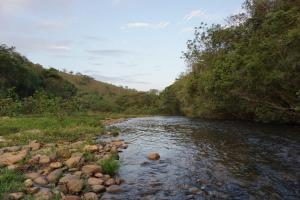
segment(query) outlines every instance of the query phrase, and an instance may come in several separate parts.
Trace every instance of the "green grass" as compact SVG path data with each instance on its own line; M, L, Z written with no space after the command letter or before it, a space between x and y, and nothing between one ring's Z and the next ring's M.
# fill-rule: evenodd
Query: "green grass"
M21 172L12 170L8 170L7 168L0 168L0 199L2 199L1 195L5 193L9 193L18 191L22 191L24 188L23 182L25 180L23 175Z
M101 165L102 169L105 174L108 174L112 176L115 175L120 167L120 162L114 158L116 157L114 156L110 156L109 158L100 160L99 163Z
M101 113L99 114L75 114L77 115L59 117L53 116L28 116L18 117L0 118L0 136L4 136L7 141L6 143L0 143L0 147L14 145L27 144L31 140L36 140L40 142L48 143L60 141L67 141L71 142L80 140L89 141L93 141L94 137L104 133L105 129L101 121L107 118L117 118L125 116L121 114L115 114Z

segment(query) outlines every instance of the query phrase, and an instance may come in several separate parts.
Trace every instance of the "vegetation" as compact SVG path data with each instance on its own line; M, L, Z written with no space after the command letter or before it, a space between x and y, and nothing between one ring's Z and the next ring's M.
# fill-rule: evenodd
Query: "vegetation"
M204 24L195 29L195 38L187 42L187 50L183 55L189 66L188 72L180 77L173 85L165 89L161 95L163 111L167 113L181 113L189 116L202 117L218 117L235 118L268 122L300 123L300 28L300 6L299 1L293 0L247 0L244 5L246 12L229 17L227 26L215 25L208 27Z
M16 189L17 188L18 190L22 190L24 187L23 183L25 179L21 172L13 170L10 170L6 168L0 168L0 199L2 199L5 197L1 196L6 193L14 192Z
M120 164L118 160L116 159L118 158L117 155L112 154L109 158L103 159L99 161L100 166L101 165L103 172L112 176L116 174L120 166Z

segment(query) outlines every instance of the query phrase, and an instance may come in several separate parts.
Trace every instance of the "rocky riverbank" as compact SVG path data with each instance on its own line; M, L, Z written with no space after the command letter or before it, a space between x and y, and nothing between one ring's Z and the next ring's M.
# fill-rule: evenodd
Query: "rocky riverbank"
M100 142L96 144L88 144L81 141L70 143L71 142L55 143L40 143L36 141L30 141L28 145L5 147L0 149L0 165L2 169L6 168L10 170L21 171L24 175L24 182L20 188L15 188L15 192L1 195L3 199L30 199L48 200L52 199L79 200L96 200L100 198L105 199L105 193L117 193L123 191L119 185L124 181L114 174L112 162L116 162L118 158L118 153L129 146L122 140L114 140L110 142Z

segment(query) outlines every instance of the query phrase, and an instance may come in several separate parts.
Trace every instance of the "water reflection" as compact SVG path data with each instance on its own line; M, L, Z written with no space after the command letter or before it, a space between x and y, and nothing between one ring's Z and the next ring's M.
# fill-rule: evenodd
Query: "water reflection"
M204 121L192 120L181 117L152 117L131 119L116 125L122 130L121 137L131 144L121 155L122 166L119 175L127 181L123 186L126 192L112 196L117 199L245 199L299 199L300 155L299 127L276 126L224 121ZM162 159L156 162L148 161L146 157L149 152L159 152Z

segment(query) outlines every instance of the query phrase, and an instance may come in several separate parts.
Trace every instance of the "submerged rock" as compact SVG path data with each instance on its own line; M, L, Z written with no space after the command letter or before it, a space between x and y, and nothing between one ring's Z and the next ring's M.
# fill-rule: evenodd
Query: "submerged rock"
M159 160L160 159L160 155L157 153L152 153L148 154L148 159L151 160Z

